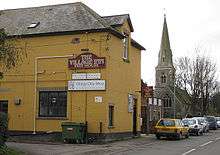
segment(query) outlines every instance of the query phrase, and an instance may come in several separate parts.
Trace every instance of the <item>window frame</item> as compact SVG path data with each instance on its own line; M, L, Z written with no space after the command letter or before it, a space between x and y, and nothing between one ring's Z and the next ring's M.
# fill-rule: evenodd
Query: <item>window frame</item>
M160 78L162 84L168 83L167 82L167 77L163 72Z
M122 58L125 60L129 60L129 35L125 33L123 33L125 37L125 38L122 39L123 43L123 54Z
M0 112L2 112L6 114L8 114L8 100L0 100ZM5 106L7 107L4 107Z
M170 97L168 96L167 96L163 98L164 104L163 102L163 107L167 108L171 108L172 106L172 102Z
M38 117L47 118L66 118L67 116L67 91L57 91L53 90L55 91L39 91L39 97L38 106L39 104L38 111ZM46 109L41 109L41 108L45 108ZM44 104L46 105L43 105ZM45 112L42 112L43 111Z
M114 127L114 108L115 110L114 105L109 105L108 108L108 126L110 127Z

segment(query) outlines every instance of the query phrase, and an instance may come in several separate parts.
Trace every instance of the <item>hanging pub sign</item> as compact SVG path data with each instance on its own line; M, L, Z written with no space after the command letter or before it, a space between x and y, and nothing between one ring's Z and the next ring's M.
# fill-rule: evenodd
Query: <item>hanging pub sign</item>
M68 59L68 67L71 69L90 69L105 68L106 66L106 62L105 57L99 57L92 53L88 52L87 53L83 53L79 55L75 58L72 58Z

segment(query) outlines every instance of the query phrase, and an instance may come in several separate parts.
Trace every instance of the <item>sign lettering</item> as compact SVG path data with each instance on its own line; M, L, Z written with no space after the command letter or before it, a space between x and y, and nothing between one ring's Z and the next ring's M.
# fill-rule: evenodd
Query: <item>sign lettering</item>
M105 57L99 57L92 53L86 52L88 53L83 53L76 57L77 58L72 58L68 60L68 67L72 69L91 69L102 68L106 67L106 62Z
M72 90L76 91L83 90L103 90L107 89L105 87L105 80L75 80L71 81L68 81L68 90Z

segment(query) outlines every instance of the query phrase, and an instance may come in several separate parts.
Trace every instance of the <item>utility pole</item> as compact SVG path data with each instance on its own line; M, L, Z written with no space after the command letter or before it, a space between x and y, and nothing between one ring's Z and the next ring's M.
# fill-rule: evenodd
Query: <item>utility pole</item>
M173 89L174 95L173 104L174 116L174 120L176 117L176 109L175 96L175 75L174 78L174 89L173 87L174 91Z

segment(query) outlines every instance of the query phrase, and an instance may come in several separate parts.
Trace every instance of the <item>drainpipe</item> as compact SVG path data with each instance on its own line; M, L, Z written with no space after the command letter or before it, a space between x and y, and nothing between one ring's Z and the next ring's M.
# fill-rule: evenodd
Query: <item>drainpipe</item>
M46 59L61 58L66 58L74 56L72 55L65 55L63 56L47 56L37 57L35 58L35 62L34 77L35 75L34 81L35 85L34 83L35 90L34 95L34 106L33 104L34 110L34 118L33 123L34 121L33 128L33 134L36 134L36 113L37 97L37 80L38 76L37 78L38 73L37 68L38 70L38 66L37 64L39 59Z

